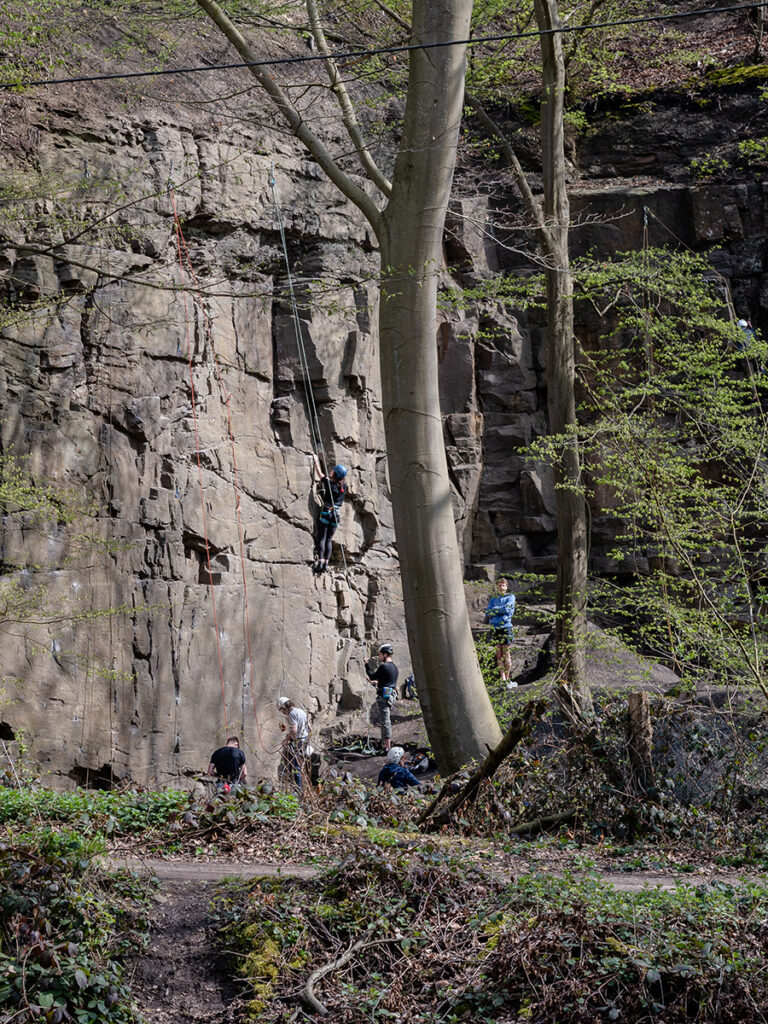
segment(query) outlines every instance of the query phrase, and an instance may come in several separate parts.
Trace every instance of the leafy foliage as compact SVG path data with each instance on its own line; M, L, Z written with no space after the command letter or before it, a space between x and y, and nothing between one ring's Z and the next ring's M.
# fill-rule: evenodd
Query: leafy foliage
M147 928L140 911L146 888L135 878L125 874L102 879L92 869L92 857L100 847L69 828L57 833L41 825L34 830L0 842L0 1012L4 1019L22 1022L40 1020L56 1024L72 1021L81 1024L134 1024L138 1019L119 962L141 942Z
M176 818L189 802L188 794L172 790L162 792L126 793L80 790L64 792L40 788L21 788L17 789L0 789L0 825L31 825L42 818L50 822L76 826L82 835L137 834L167 824Z
M690 165L691 172L694 178L698 180L707 180L725 175L729 168L729 161L724 157L711 153L707 153L692 159Z

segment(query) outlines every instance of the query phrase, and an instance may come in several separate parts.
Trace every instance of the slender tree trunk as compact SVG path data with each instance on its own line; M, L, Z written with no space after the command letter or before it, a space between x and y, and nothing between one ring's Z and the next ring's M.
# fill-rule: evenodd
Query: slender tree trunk
M550 434L562 440L562 453L555 466L556 501L558 530L557 611L555 635L557 667L561 682L569 689L571 701L576 712L587 719L592 716L592 701L587 683L584 643L586 628L587 538L585 500L582 492L579 450L576 432L574 336L573 327L573 292L568 249L570 214L566 187L564 141L565 72L561 36L547 31L560 25L556 0L535 0L535 12L541 36L543 77L542 124L541 128L544 198L545 241L549 265L546 272L548 316L548 406Z
M409 82L402 138L391 184L376 168L331 57L326 61L350 140L372 185L389 201L384 208L345 171L272 74L260 66L247 41L215 0L196 0L236 48L289 127L337 187L362 211L378 236L381 254L380 331L382 394L394 520L401 569L409 644L429 738L441 770L452 771L499 743L501 735L478 665L463 589L462 562L456 537L437 383L436 300L442 257L442 234L455 161L464 90L465 47L452 45L410 53ZM412 42L427 44L468 38L473 0L412 0ZM327 52L314 2L309 7L316 43Z
M496 745L502 737L478 665L463 589L462 564L457 541L439 401L436 329L436 304L445 214L450 192L463 100L465 50L460 46L412 52L403 138L394 172L392 194L382 216L380 233L382 276L379 322L381 353L382 395L394 519L402 577L407 629L427 730L442 770L451 771ZM431 0L413 5L413 43L467 38L472 5L470 0Z
M649 697L647 692L642 691L629 694L626 735L634 791L643 797L655 789L652 755L652 729Z

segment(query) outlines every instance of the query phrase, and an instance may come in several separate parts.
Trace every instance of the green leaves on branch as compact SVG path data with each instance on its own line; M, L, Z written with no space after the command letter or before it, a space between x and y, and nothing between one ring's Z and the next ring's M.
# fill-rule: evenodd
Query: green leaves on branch
M748 679L768 694L765 677L766 635L762 615L768 581L763 527L768 515L768 421L764 412L768 398L766 342L730 321L724 285L704 257L656 250L621 255L609 265L586 260L576 267L577 301L600 313L604 332L598 344L583 349L581 363L581 443L586 467L585 488L594 513L612 518L616 525L615 571L620 586L601 585L596 595L641 645L670 661L678 671L708 672L721 680Z

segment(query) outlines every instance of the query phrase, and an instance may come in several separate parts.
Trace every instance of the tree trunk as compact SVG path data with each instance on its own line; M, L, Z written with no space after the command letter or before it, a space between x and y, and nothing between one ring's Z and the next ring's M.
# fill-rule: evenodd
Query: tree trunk
M649 697L646 692L641 691L629 694L626 736L634 791L639 795L644 796L655 791L655 787L652 757L652 732Z
M550 433L561 441L562 453L555 464L555 477L558 532L558 550L555 639L558 676L569 690L573 708L585 719L591 718L593 711L590 691L587 683L584 644L586 629L587 539L585 501L582 490L575 401L575 373L572 281L569 264L568 240L570 216L565 174L564 132L565 72L560 34L550 32L560 24L556 0L535 0L535 11L541 38L544 89L541 110L541 126L545 229L543 233L548 259L546 275L548 316L548 408Z
M462 564L457 541L439 401L436 326L436 298L442 259L443 226L451 185L463 100L465 50L461 46L412 52L403 137L395 167L391 199L382 214L380 233L382 276L379 318L382 398L395 529L401 570L409 643L427 730L441 770L452 771L499 743L501 735L478 665L463 588ZM413 4L413 43L467 38L472 5L470 0L432 0Z
M409 645L429 738L442 771L453 771L498 743L501 733L482 678L469 625L444 444L437 375L436 304L438 279L442 265L442 231L452 180L463 100L465 47L452 45L410 52L408 92L402 137L391 185L375 168L330 60L332 81L353 146L370 180L389 200L382 212L371 195L347 174L272 74L260 66L244 37L215 0L196 0L236 48L297 138L302 142L332 182L364 213L377 235L381 253L380 329L382 396L394 519L401 570ZM412 0L412 42L427 44L468 38L472 0ZM325 46L318 22L313 16L315 39Z

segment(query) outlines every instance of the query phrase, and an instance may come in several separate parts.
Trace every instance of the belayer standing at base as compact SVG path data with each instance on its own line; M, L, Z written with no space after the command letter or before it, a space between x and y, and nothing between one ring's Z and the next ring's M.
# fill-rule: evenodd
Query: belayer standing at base
M326 570L332 549L332 538L339 524L341 509L347 490L344 479L347 475L347 468L341 464L334 465L330 476L324 473L318 455L313 453L314 466L313 470L315 479L319 485L319 494L322 506L317 525L316 540L316 554L313 572L319 575Z
M485 610L484 621L491 626L491 633L492 639L496 646L495 656L500 675L501 681L507 684L507 689L516 688L517 682L508 682L512 667L510 649L513 640L512 625L512 617L514 613L516 603L515 596L508 592L508 580L502 576L497 580L497 594L491 597Z
M378 650L379 663L375 671L366 663L365 670L370 682L377 686L377 694L376 703L380 721L381 751L387 753L391 748L391 709L397 697L397 683L399 672L397 666L392 662L393 648L390 644L382 644Z
M281 729L285 728L286 735L282 742L280 762L278 769L278 777L282 780L287 777L291 779L299 793L303 791L303 786L309 736L309 726L306 711L298 707L287 697L280 697L278 701L278 710L287 717L287 725Z
M232 736L227 739L226 745L215 750L211 756L208 768L208 775L217 776L217 789L229 792L230 788L245 781L247 773L245 753L240 749L238 737Z

